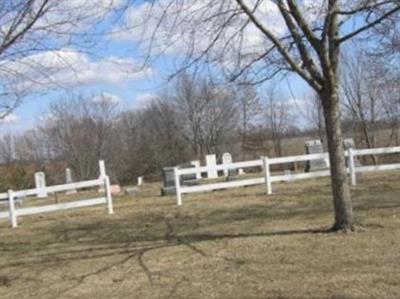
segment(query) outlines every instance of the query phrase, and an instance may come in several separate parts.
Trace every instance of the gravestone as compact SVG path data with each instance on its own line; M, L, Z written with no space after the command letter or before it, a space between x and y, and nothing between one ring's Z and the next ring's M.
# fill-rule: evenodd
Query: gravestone
M243 169L244 168L239 168L238 171L238 175L244 175L245 173Z
M284 175L291 175L292 173L290 169L285 169L284 171ZM289 179L285 179L285 182L287 182L291 181L290 177Z
M192 161L189 163L194 166L196 169L200 168L200 161L196 160ZM201 173L199 170L197 173L196 171L196 179L200 179L202 178Z
M162 196L167 195L172 195L176 193L175 186L175 180L174 171L174 167L165 167L162 169L162 173L163 185L161 189L161 194Z
M40 189L36 196L39 198L45 198L48 196L46 191L42 189L46 187L45 173L43 172L36 172L34 175L35 183L35 187L36 189Z
M167 195L176 195L175 180L174 167L164 167L162 171L163 185L161 189L161 194L162 196ZM180 176L180 184L183 185L193 185L197 184L197 181L196 174L186 174ZM190 168L194 168L194 166L190 164L183 164L176 166L180 169Z
M138 186L128 186L126 187L125 188L125 192L124 190L125 195L137 195L139 193L139 189Z
M143 176L139 176L137 179L137 186L142 186L143 184Z
M66 168L66 184L70 184L73 183L72 174L72 172L70 168ZM75 189L71 189L73 190L69 190L65 193L68 195L77 193L77 190Z
M347 151L351 148L352 149L356 149L355 143L353 138L347 138L343 140L344 150ZM354 163L356 167L358 167L363 166L357 157L358 156L354 156ZM348 157L346 157L346 164L348 167Z
M121 193L121 188L119 184L112 184L114 185L110 185L110 191L112 195L117 195Z
M180 181L181 185L192 185L196 184L197 180L197 174L195 173L191 173L193 174L185 174L180 176ZM190 168L192 169L196 167L191 164L181 164L177 166L180 169L186 169Z
M229 153L227 152L222 155L222 164L231 164L232 162L232 155ZM226 178L229 174L229 171L231 170L228 169L224 169L224 175Z
M211 167L211 168L207 173L207 177L210 179L214 179L218 178L218 172L216 169L212 169L217 165L216 159L216 155L214 154L209 154L211 155L206 155L206 163L207 167Z
M320 159L307 161L306 169L305 171L307 172L326 169L329 168L329 162L328 158L324 159ZM322 144L320 140L310 140L305 142L307 155L308 154L317 154L322 153L324 152Z

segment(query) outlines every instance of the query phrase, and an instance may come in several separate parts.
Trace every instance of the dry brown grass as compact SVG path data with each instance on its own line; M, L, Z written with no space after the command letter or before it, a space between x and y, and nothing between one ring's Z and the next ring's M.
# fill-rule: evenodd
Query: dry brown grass
M183 196L184 206L177 208L173 197L160 198L158 185L145 186L140 196L116 198L114 216L106 215L104 206L19 218L20 227L13 230L4 221L0 225L0 298L235 298L400 298L400 174L395 172L363 177L353 192L357 217L364 226L364 231L348 234L323 232L333 221L328 179L287 183L274 185L274 195L266 197L262 186Z

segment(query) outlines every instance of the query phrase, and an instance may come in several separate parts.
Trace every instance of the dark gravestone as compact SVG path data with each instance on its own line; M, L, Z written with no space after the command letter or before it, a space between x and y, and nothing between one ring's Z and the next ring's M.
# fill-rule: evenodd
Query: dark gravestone
M328 160L324 159L316 159L318 160L313 160L307 161L306 167L305 171L307 172L326 169L329 168ZM320 140L311 140L305 142L307 155L308 154L317 154L322 153L324 152L322 144Z
M164 167L162 171L163 185L161 189L161 194L162 196L167 195L176 195L175 180L174 167ZM189 174L181 175L180 178L180 185L184 185L188 186L195 185L198 183L196 175L196 173L192 173L194 174ZM176 166L180 169L193 168L195 168L195 166L190 164L183 164Z
M161 196L170 195L176 194L175 185L174 167L165 167L162 169L162 173L163 185L161 189Z
M352 149L356 149L355 143L353 138L347 138L343 140L344 150L347 152L350 148ZM354 163L356 167L358 167L362 166L361 162L359 160L355 155L354 157ZM348 166L348 157L346 157L346 166Z
M238 169L228 169L228 176L226 177L226 181L230 181L234 180L238 178Z
M197 178L196 173L191 173L193 174L189 174L181 175L180 177L180 181L181 185L193 185L197 183ZM182 164L178 165L179 170L180 169L186 169L190 168L194 169L196 168L194 165L190 164Z

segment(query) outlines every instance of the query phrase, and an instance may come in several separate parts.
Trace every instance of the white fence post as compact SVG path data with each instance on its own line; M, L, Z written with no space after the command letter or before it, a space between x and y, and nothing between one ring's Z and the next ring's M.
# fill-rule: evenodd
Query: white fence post
M354 160L354 150L351 148L349 148L348 151L348 163L351 181L351 185L354 186L355 186L357 182L356 181L356 172Z
M17 227L18 226L17 221L17 217L15 208L14 193L12 190L8 190L9 208L10 221L13 228Z
M264 170L265 182L267 190L267 194L269 195L272 194L272 187L270 177L270 169L269 160L267 156L266 156L262 157L262 158Z
M180 189L180 178L179 171L178 167L174 167L174 171L175 185L177 200L177 205L180 206L182 205L182 201Z
M107 175L106 174L105 165L104 160L100 160L99 163L100 176L98 177L103 178Z
M108 210L109 215L114 213L113 208L112 196L111 193L110 180L108 176L105 176L104 179L104 183L106 195Z

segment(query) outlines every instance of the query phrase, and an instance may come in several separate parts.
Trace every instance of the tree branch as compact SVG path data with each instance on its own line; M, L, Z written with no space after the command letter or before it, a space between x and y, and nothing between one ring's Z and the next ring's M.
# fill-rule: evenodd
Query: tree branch
M269 30L262 24L260 22L254 15L246 4L241 0L236 0L237 3L252 22L277 48L279 52L294 71L300 75L310 86L317 90L321 88L321 85L312 78L312 76L298 65L278 38Z
M350 33L344 36L337 41L340 43L342 43L367 30L378 24L393 14L399 11L400 11L400 4L393 9L384 14L373 22L369 23Z

